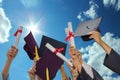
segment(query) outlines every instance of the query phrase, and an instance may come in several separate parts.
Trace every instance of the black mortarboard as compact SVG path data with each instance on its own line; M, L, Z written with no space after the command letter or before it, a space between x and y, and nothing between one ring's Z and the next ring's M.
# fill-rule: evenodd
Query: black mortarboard
M98 28L101 21L102 17L99 18L93 20L85 21L84 21L79 24L74 34L75 37L80 36L81 36L81 37L84 41L88 41L92 39L88 38L91 36L87 34L92 31L96 30L100 31L99 30Z
M66 50L66 43L64 43L60 41L54 39L43 35L42 38L39 50L39 54L40 52L39 56L42 56L43 53L46 49L45 45L47 44L45 43L48 43L52 45L53 47L57 48L64 47ZM65 55L65 50L61 53L64 55Z
M24 47L24 49L28 55L31 60L33 60L35 56L35 46L37 46L38 47L36 42L32 34L32 32L30 32L24 39L26 43Z
M63 64L63 60L62 60L57 56L56 55L56 54L52 52L48 49L45 47L46 43L50 43L53 47L58 48L64 48L64 50L60 52L64 55L65 55L66 47L67 45L66 44L62 42L51 38L46 36L42 36L41 44L39 49L39 53L43 54L42 55L39 61L37 62L36 67L36 74L41 78L44 80L46 80L46 68L48 68L49 72L50 80L54 80L53 79L55 76L58 70L61 66Z

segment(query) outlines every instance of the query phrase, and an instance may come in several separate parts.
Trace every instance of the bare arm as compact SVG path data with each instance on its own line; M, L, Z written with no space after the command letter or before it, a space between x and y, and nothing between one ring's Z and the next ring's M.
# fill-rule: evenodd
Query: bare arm
M105 51L108 55L109 55L112 49L111 47L104 42L101 38L101 36L99 32L97 31L93 31L88 34L91 34L90 38L93 38Z
M17 50L13 45L7 53L7 59L6 63L2 72L3 80L6 80L8 76L9 71L12 60L13 60L18 52L18 48Z
M75 47L71 46L69 50L69 54L72 60L70 61L73 63L74 67L71 67L69 64L68 66L70 70L72 78L72 80L76 80L79 74L78 73L82 74L81 73L82 69L82 64L83 62L81 53L77 50L76 49Z
M36 76L35 71L35 70L32 66L32 68L30 68L29 72L28 70L29 74L30 80L35 80L35 74Z
M99 44L105 51L108 55L109 55L112 49L111 47L110 47L102 40L100 44Z
M60 68L61 74L62 76L62 80L69 80L68 76L67 75L63 66L63 64Z
M36 74L36 64L37 62L36 58L34 58L34 62L32 67L30 68L28 72L30 79L31 80L35 80Z
M75 67L76 67L79 73L81 73L82 65L83 62L81 53L78 51L77 51L75 47L71 46L69 50L69 54L72 60L71 60L74 66Z
M68 66L70 70L71 76L72 79L70 80L76 80L78 76L77 68L73 67L71 67L68 63L67 66Z

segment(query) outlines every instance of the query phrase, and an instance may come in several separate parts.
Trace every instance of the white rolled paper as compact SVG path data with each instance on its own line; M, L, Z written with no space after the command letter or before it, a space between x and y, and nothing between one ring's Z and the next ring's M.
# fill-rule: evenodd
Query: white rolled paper
M69 32L68 28L65 28L66 37L67 36L69 36ZM70 41L67 42L70 44Z
M73 32L72 27L72 22L68 22L68 27L70 30L71 31ZM69 27L70 27L71 28L69 28Z
M21 35L21 33L19 31L16 37L16 40L14 44L15 47L17 48ZM19 30L22 30L24 28L21 26L20 25Z
M69 32L68 28L65 28L65 32L68 37L70 35L68 34Z
M68 22L68 33L69 35L69 31L73 33L72 24L72 22ZM75 47L74 37L71 37L70 40L70 45Z
M64 56L63 56L59 51L56 55L61 59L71 66L72 68L73 66L73 64ZM45 46L51 51L54 53L56 49L50 44L48 42Z

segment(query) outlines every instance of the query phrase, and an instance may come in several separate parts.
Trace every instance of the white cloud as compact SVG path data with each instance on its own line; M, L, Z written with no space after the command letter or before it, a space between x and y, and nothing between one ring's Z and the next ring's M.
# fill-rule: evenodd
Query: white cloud
M93 1L94 0L89 1L90 8L86 11L80 12L78 16L77 17L78 19L82 21L86 18L88 18L93 19L97 17L97 9L100 7L94 2Z
M120 0L103 0L103 3L105 7L109 7L111 6L114 7L118 12L120 9Z
M10 33L9 32L11 28L11 24L10 21L6 16L3 9L4 8L0 8L0 43L3 43L8 41L8 38Z
M84 14L82 13L78 13L80 14L76 17L81 21L84 21L84 17L83 19Z
M35 7L38 5L39 1L40 0L21 0L21 2L24 6L24 7L28 8Z
M0 6L2 6L2 0L0 0Z
M105 80L120 80L120 76L118 77L114 77L110 76L114 74L114 72L113 72L109 69L103 65L104 58L106 53L105 52L95 41L93 44L94 45L89 45L89 46L85 48L81 48L80 51L85 54L83 54L83 59L88 61L87 62L87 63L94 67L102 76ZM119 50L120 46L120 38L116 37L113 37L115 36L111 33L107 33L101 38L110 46L117 52L120 54L120 48Z
M2 0L0 0L0 5L2 2Z
M120 77L115 77L115 78L108 76L104 76L104 78L103 76L104 80L120 80Z
M116 2L116 0L103 0L104 7L105 6L107 7L111 5L114 6Z
M89 9L90 10L88 10L85 12L84 13L86 16L93 19L97 17L96 10L98 7L98 5L92 1L91 2L90 0L89 5L91 5Z
M120 0L118 0L118 4L117 2L115 9L116 7L117 12L118 11L120 10Z

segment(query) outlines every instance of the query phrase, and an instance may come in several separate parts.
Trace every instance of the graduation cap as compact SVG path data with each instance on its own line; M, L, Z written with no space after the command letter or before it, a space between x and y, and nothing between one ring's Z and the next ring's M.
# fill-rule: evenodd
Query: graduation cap
M39 52L40 54L38 55L42 56L43 53L46 49L46 45L45 47L46 43L50 43L53 47L58 48L59 48L63 47L64 49L65 50L61 52L64 56L65 54L67 44L60 41L54 39L46 36L44 35L43 34L42 39L40 45Z
M74 34L75 37L80 36L81 36L81 37L84 41L88 41L92 39L89 39L90 35L87 34L90 32L96 30L100 32L98 28L101 21L102 17L99 18L93 20L85 21L84 21L79 24Z
M64 55L65 55L66 47L67 45L66 44L62 42L51 38L46 36L42 36L41 44L39 49L39 53L42 53L42 55L39 61L37 61L36 68L36 74L41 78L44 80L46 80L46 68L48 68L49 72L49 76L50 80L54 80L53 79L55 76L58 70L61 66L63 64L63 60L62 60L57 56L56 55L56 54L52 52L47 48L45 47L46 43L49 43L56 48L64 48L64 50L60 52Z
M37 44L32 34L32 32L30 32L24 39L26 43L24 46L24 49L28 55L31 60L33 60L35 56L35 47L36 45L38 49L38 47Z

